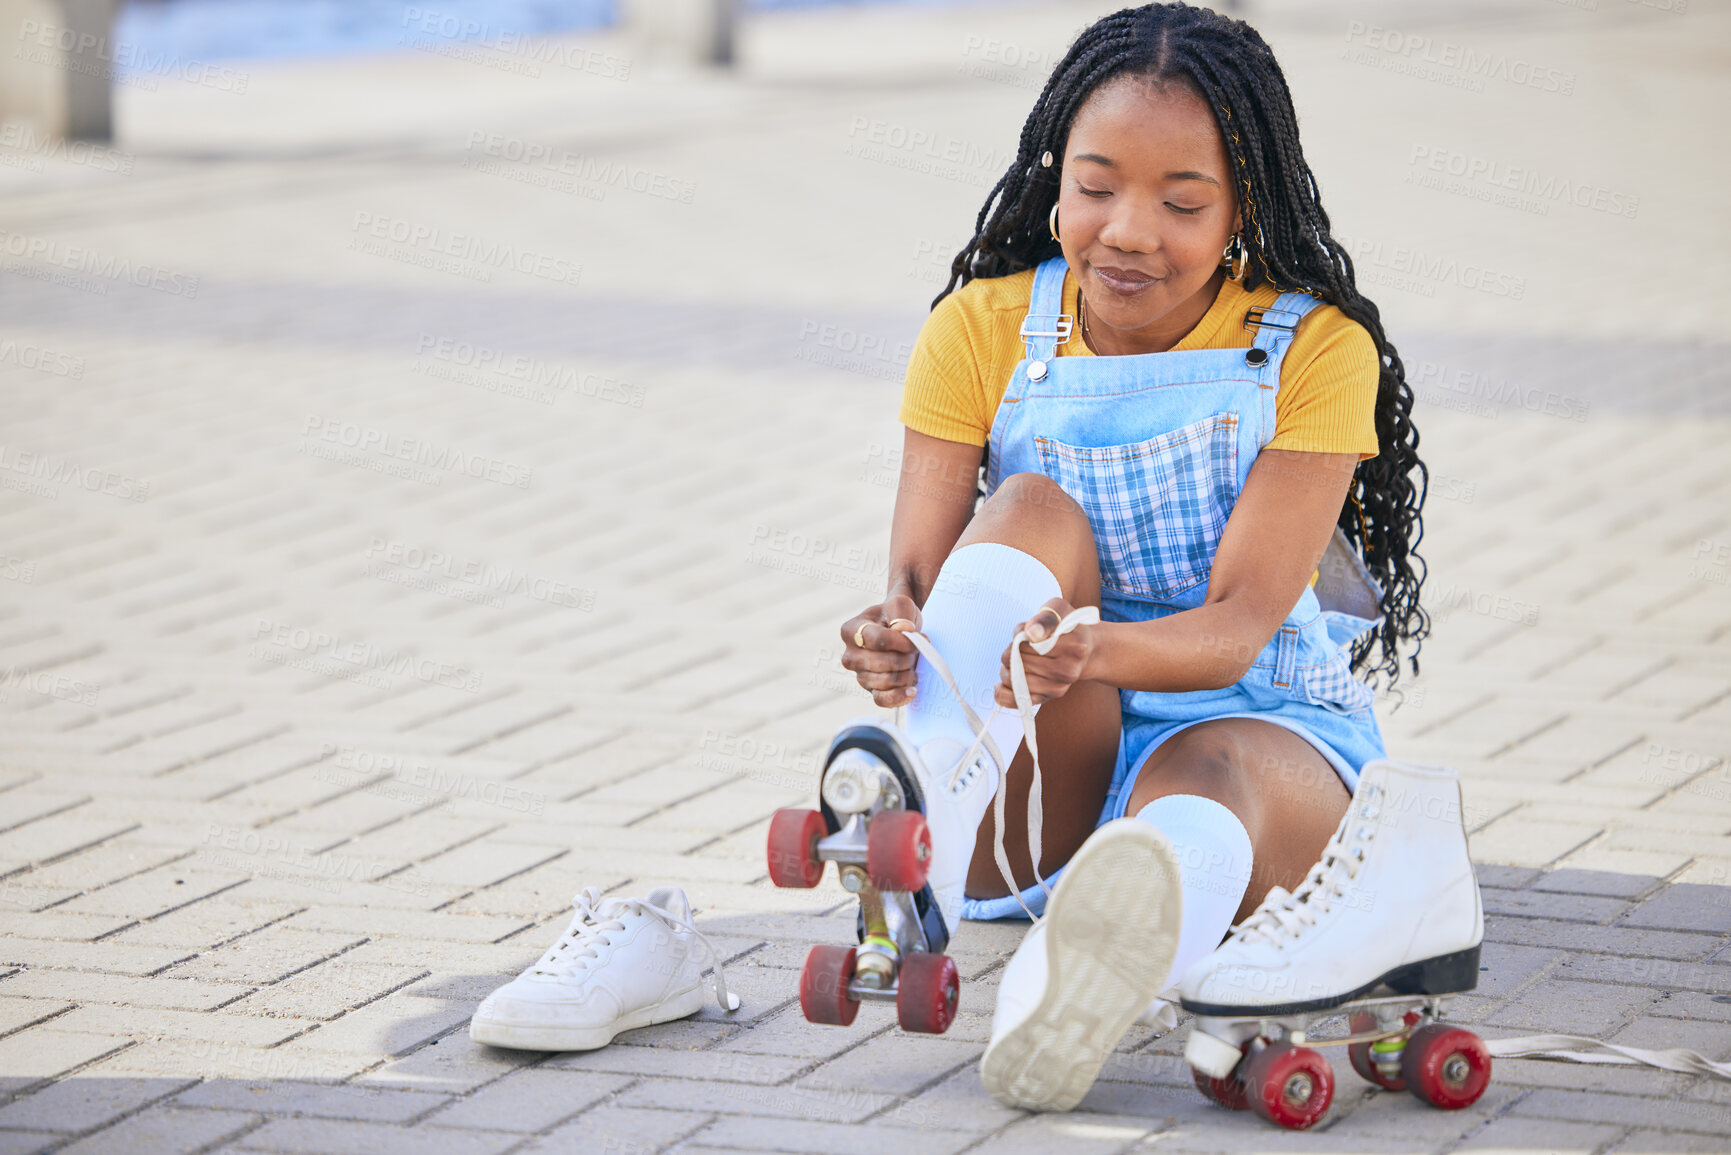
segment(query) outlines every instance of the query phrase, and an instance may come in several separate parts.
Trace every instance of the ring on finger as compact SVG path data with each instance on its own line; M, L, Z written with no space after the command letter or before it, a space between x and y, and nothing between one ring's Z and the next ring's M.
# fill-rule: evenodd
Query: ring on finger
M863 634L868 622L862 620L853 637L854 643L856 647L863 648L864 644Z
M1062 625L1063 618L1052 606L1042 606L1033 617L1037 618L1042 613L1051 613L1054 618L1054 627Z

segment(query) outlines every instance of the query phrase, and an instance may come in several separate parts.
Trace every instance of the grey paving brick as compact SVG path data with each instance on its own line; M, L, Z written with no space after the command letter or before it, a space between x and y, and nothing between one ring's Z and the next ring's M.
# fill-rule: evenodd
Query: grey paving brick
M124 833L136 824L122 820L93 820L80 817L77 810L64 814L52 816L19 826L0 835L0 857L30 863L48 862L102 842Z
M1589 895L1531 890L1512 891L1484 887L1481 892L1486 916L1542 917L1547 919L1606 924L1630 906L1626 900Z
M811 1060L798 1057L678 1049L644 1043L644 1045L603 1047L596 1050L563 1054L550 1058L543 1066L556 1069L767 1084L781 1083L811 1065Z
M1620 926L1649 927L1723 934L1731 931L1731 887L1677 883L1668 886L1643 901L1621 920Z
M84 916L64 913L56 910L14 914L0 913L0 936L26 938L59 939L74 941L91 941L110 935L133 922L131 918L106 916Z
M188 1110L153 1107L61 1149L74 1155L104 1155L124 1151L149 1152L153 1155L188 1155L202 1151L257 1125L257 1116L228 1111Z
M750 1025L716 1048L718 1052L798 1056L814 1059L827 1059L860 1044L867 1036L895 1023L893 1009L873 1004L864 1004L854 1024L846 1029L819 1026L807 1022L797 1007L782 1011Z
M431 1150L445 1155L493 1155L515 1144L517 1137L430 1127L400 1127L373 1123L311 1119L273 1120L244 1136L235 1149L241 1150L304 1152L308 1155L422 1155Z
M662 1150L701 1127L710 1117L703 1114L662 1110L623 1108L610 1103L589 1109L572 1122L530 1142L523 1150L534 1155L645 1155Z
M474 1043L465 1031L459 1031L398 1060L381 1065L358 1080L359 1085L462 1094L537 1060L535 1053L491 1048Z
M900 1104L885 1116L886 1121L902 1126L937 1126L979 1134L993 1132L1026 1114L997 1103L985 1090L976 1065L969 1065L949 1077Z
M1558 951L1493 942L1486 942L1481 945L1480 972L1476 993L1487 996L1498 996L1510 994L1527 982L1536 974L1565 956Z
M12 1102L0 1110L0 1127L77 1133L94 1129L174 1093L179 1088L171 1081L144 1078L130 1079L74 1075Z
M675 1082L643 1081L620 1093L615 1101L624 1106L794 1118L841 1123L857 1122L895 1103L893 1096L846 1090L816 1090L688 1080Z
M305 1045L318 1050L332 1050L355 1054L370 1053L399 1054L429 1041L469 1019L473 1009L443 1000L423 998L396 993L364 1006L320 1027L303 1039Z
M217 896L130 927L113 937L113 941L130 945L149 946L190 946L203 950L250 933L293 914L302 907L286 903L264 902L227 902L224 896Z
M16 998L0 997L0 1037L61 1014L71 1008L73 1004L46 1000L29 1000ZM0 991L4 991L4 987L0 985Z
M35 1131L2 1131L0 1135L0 1155L36 1155L47 1152L64 1142L64 1136L51 1133Z
M1713 995L1696 991L1664 992L1649 1009L1649 1013L1657 1016L1704 1020L1731 1024L1731 995Z
M1493 1076L1497 1083L1512 1086L1548 1087L1626 1095L1669 1097L1679 1093L1691 1083L1692 1076L1651 1068L1633 1066L1576 1064L1563 1061L1515 1058L1496 1058ZM1486 1031L1486 1038L1495 1037L1505 1032Z
M1548 978L1523 991L1519 997L1494 1011L1486 1021L1499 1026L1524 1027L1547 1033L1563 1033L1598 1036L1647 1011L1661 994L1656 989L1632 986L1616 987Z
M176 963L191 957L195 952L182 948L150 948L100 942L79 942L12 940L0 940L0 963L76 971L90 971L141 977L157 975Z
M243 1111L270 1116L284 1115L390 1123L404 1123L426 1114L448 1101L444 1095L372 1086L333 1085L283 1081L266 1082L213 1077L177 1095L172 1105L205 1110Z
M1718 948L1718 939L1712 935L1622 927L1604 927L1533 918L1509 918L1487 922L1486 941L1657 958L1699 961Z
M247 993L248 988L173 978L139 978L46 969L19 972L0 983L0 992L8 996L49 1000L72 998L82 1002L169 1009L208 1010L236 1001Z
M135 1039L187 1039L226 1042L249 1047L264 1047L276 1044L312 1028L315 1024L307 1020L273 1019L246 1016L228 1012L198 1012L107 1006L90 1006L79 1008L54 1020L57 1030L104 1035L116 1034Z
M1731 1058L1731 1033L1718 1023L1651 1016L1646 1016L1631 1023L1611 1037L1611 1041L1624 1045L1653 1049L1683 1048L1697 1051L1711 1059L1720 1060Z
M494 943L530 925L527 920L411 911L383 910L363 907L331 906L313 909L295 917L290 925L301 929L358 934L411 936L418 939L432 938L465 943Z
M853 1091L905 1095L941 1078L963 1064L976 1060L984 1049L976 1045L937 1038L914 1037L897 1031L870 1039L830 1061L797 1083L802 1088Z
M555 1126L633 1081L627 1076L534 1067L511 1072L434 1115L428 1121L436 1126L510 1132L539 1132Z
M1622 1134L1621 1127L1589 1124L1573 1124L1552 1120L1507 1117L1493 1120L1481 1130L1476 1130L1456 1151L1481 1153L1523 1151L1542 1151L1555 1155L1593 1155Z
M218 946L164 972L164 977L184 977L195 980L218 981L259 985L277 982L293 974L339 956L366 940L355 933L321 932L303 929L289 922L270 926Z
M1678 960L1583 954L1570 956L1559 965L1556 977L1598 982L1639 984L1664 989L1689 989L1714 994L1731 993L1731 967L1720 963L1692 963Z
M129 1046L125 1040L58 1031L50 1023L21 1030L0 1039L0 1092L15 1093L43 1081L76 1069Z
M1546 872L1528 884L1533 890L1586 895L1600 895L1614 898L1633 899L1659 882L1657 877L1616 873L1618 872L1562 868Z
M887 1149L914 1155L946 1155L963 1150L979 1138L971 1133L941 1130L941 1123L924 1129L873 1121L863 1126L796 1120L723 1117L690 1136L688 1142L699 1148L793 1152L824 1152L828 1155L878 1155ZM1145 1126L1128 1137L1132 1140L1149 1130ZM1063 1149L1089 1150L1066 1142ZM1003 1140L994 1136L993 1149Z
M1512 1109L1515 1115L1580 1122L1631 1126L1721 1135L1731 1134L1731 1106L1685 1100L1647 1098L1558 1089L1538 1090L1519 1101Z
M1703 1135L1644 1129L1631 1132L1615 1149L1618 1155L1722 1155L1725 1140L1723 1135Z

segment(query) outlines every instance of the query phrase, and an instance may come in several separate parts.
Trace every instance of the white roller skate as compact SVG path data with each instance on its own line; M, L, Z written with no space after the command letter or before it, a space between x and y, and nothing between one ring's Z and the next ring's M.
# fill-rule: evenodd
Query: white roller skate
M1002 768L1016 751L999 751L988 730L997 708L984 720L969 706L944 661L923 633L907 635L953 692L976 737L967 749L951 739L935 739L916 750L898 726L870 717L847 723L831 742L820 781L820 809L783 809L773 817L767 843L770 880L782 887L816 887L826 861L836 861L843 887L860 897L858 947L815 946L809 954L801 977L800 1000L806 1019L816 1023L851 1025L862 1000L894 1001L903 1030L941 1034L953 1021L959 998L959 978L953 961L942 953L959 921L966 877L980 823L996 799L999 869L1010 880L1008 861L1002 845L1003 816ZM1020 656L1021 642L1044 654L1075 626L1099 622L1095 606L1076 609L1046 638L1034 643L1018 631L1012 651L1012 682L1035 763L1030 840L1035 862L1039 857L1038 816L1039 773L1031 704Z
M1440 1022L1442 997L1476 987L1484 918L1463 824L1458 776L1450 769L1377 760L1364 766L1352 804L1308 878L1291 894L1277 886L1221 947L1197 963L1179 982L1183 1007L1198 1017L1185 1052L1203 1094L1231 1108L1251 1108L1285 1128L1304 1129L1323 1117L1332 1099L1332 1072L1327 1060L1303 1044L1345 1043L1358 1074L1389 1090L1406 1088L1433 1105L1457 1110L1477 1100L1489 1083L1491 1052L1475 1034ZM1313 1023L1349 1011L1351 1036L1325 1040L1308 1036Z

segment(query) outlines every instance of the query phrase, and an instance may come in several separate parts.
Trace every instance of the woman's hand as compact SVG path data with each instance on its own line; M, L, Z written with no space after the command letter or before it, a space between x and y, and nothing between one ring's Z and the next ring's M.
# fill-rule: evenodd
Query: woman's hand
M1035 705L1063 696L1082 676L1095 645L1093 626L1082 624L1074 627L1059 639L1047 655L1038 654L1027 643L1022 646L1023 666L1031 699ZM1051 599L1020 628L1026 631L1030 640L1037 642L1049 637L1063 619L1075 608L1061 597ZM1008 709L1016 709L1016 703L1011 683L1011 647L1006 646L1002 657L1001 680L994 692L994 701Z
M840 632L845 646L841 661L844 668L855 673L859 684L871 693L875 704L886 709L904 705L913 700L916 687L917 651L905 632L920 629L921 611L909 596L893 595L880 604L870 607L843 623Z

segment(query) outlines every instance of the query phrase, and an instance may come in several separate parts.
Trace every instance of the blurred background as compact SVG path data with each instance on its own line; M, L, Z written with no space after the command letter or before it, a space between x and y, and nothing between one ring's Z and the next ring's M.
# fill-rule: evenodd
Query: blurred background
M685 885L740 966L750 1014L790 1013L798 946L845 938L853 915L840 889L776 892L763 878L763 830L776 806L810 804L817 759L835 724L870 707L838 665L840 622L882 596L901 438L895 415L910 346L1050 70L1078 29L1115 6L1090 0L834 3L767 0L0 0L0 930L0 1002L60 997L107 1006L77 1030L150 1036L101 1068L119 1078L222 1074L234 1057L169 1053L178 1038L231 1038L303 1077L384 1079L441 1037L448 1062L475 999L544 949L578 886ZM1731 106L1731 4L1724 0L1238 0L1285 67L1326 207L1406 364L1432 482L1424 542L1434 637L1381 716L1396 754L1459 766L1486 887L1523 887L1542 870L1596 871L1589 923L1651 887L1731 884L1731 362L1725 109ZM1616 971L1544 1005L1606 1016L1569 1025L1610 1034L1659 997L1653 976ZM1700 901L1652 952L1699 961L1731 934L1731 903ZM1506 899L1496 934L1549 948L1564 940L1552 906ZM726 1048L741 1025L707 1022L647 1040ZM971 982L1014 946L1014 937L962 940ZM1506 1023L1568 1030L1508 982ZM31 1078L98 1053L23 1043ZM44 1112L8 1126L66 1134L104 1123ZM151 1003L172 979L222 997ZM201 1015L150 1019L149 1005L197 1006Z

